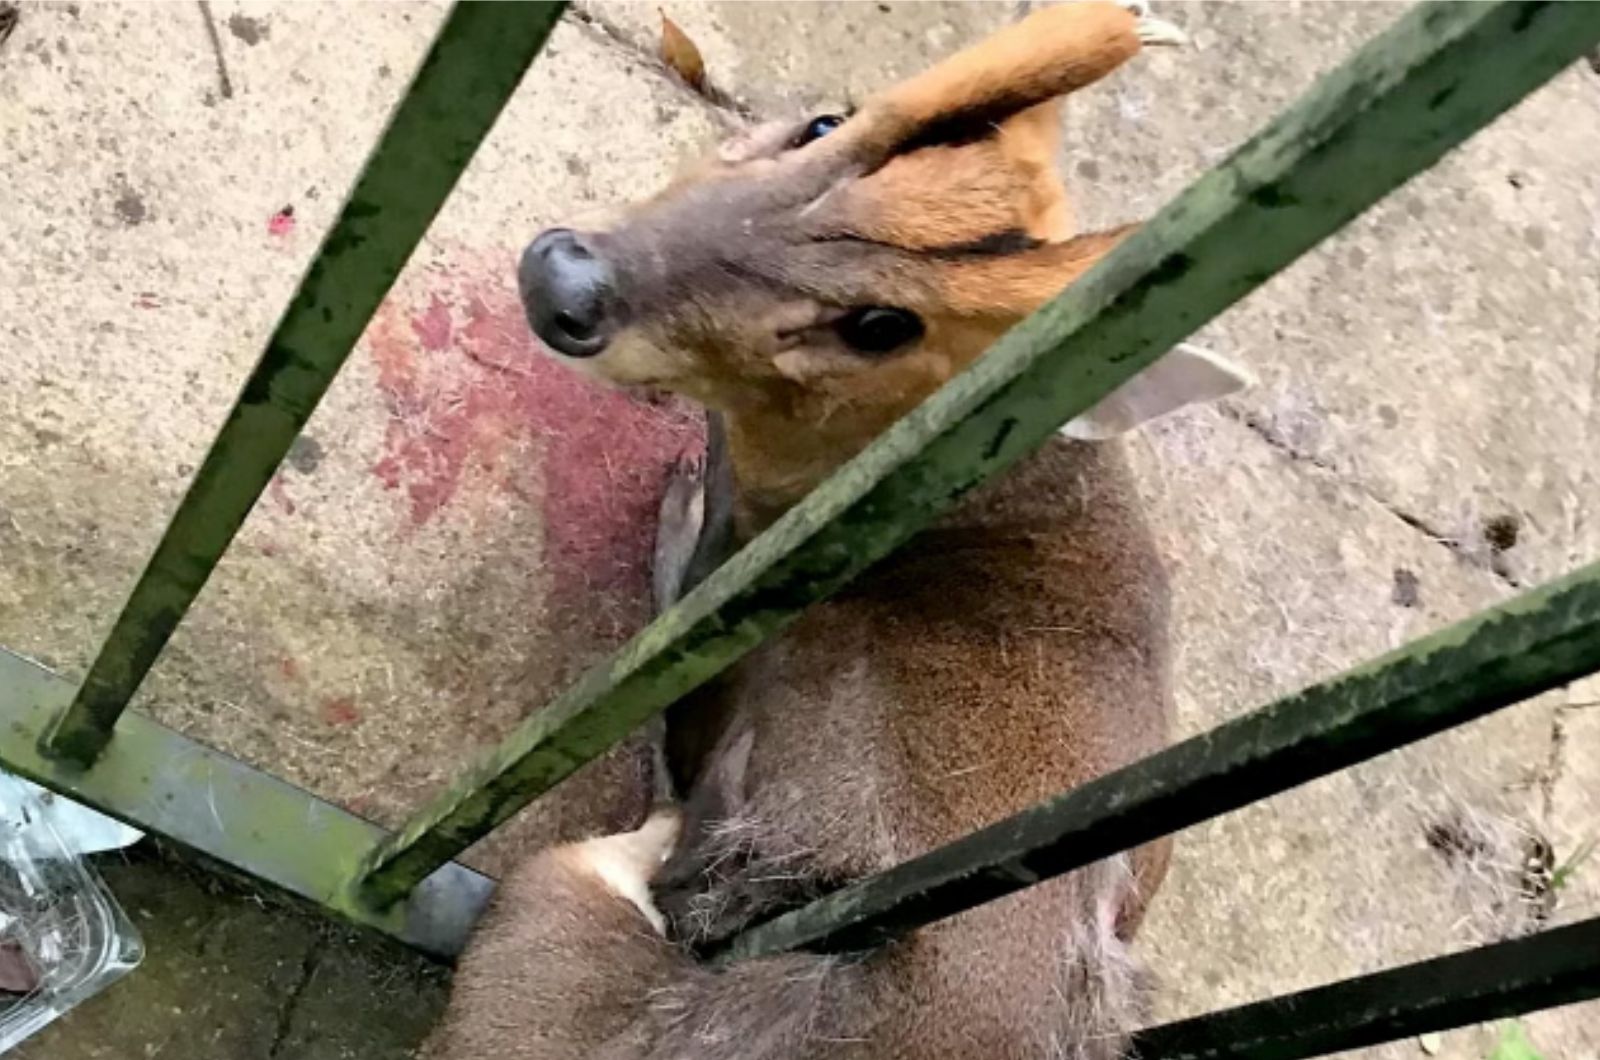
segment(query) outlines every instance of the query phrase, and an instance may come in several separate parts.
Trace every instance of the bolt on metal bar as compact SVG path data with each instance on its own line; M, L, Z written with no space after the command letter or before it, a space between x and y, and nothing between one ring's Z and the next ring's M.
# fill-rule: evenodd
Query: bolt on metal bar
M801 949L844 952L871 948L923 926L1331 773L1600 670L1600 562L1356 668L1035 806L975 833L748 930L730 942L724 956L737 959Z
M259 497L548 35L565 5L561 2L510 4L462 2L452 8L306 273L73 700L45 737L47 752L80 765L90 765L108 743L118 719Z
M1297 1060L1600 997L1600 917L1510 940L1144 1030L1135 1037L1131 1053L1143 1060Z
M1002 338L977 363L902 420L681 602L521 727L421 811L373 856L364 879L352 881L363 899L380 905L401 898L418 881L666 706L721 671L924 527L970 489L1032 451L1055 430L1569 64L1600 40L1600 5L1500 2L1420 5L1312 89L1223 164L1200 179L1064 293Z

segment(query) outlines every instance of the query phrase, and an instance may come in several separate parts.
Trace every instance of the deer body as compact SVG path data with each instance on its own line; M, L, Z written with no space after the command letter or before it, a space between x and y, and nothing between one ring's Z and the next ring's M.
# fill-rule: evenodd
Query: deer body
M719 939L832 887L881 871L1159 749L1168 734L1167 599L1162 568L1116 445L1056 439L670 713L666 761L685 798L682 810L656 815L640 831L541 852L508 877L465 958L432 1055L449 1060L604 1058L611 1060L1041 1060L1116 1056L1139 1016L1139 984L1126 947L1167 867L1164 841L936 924L878 952L844 958L798 954L710 969L656 929L662 917L680 943ZM1068 209L1054 168L1056 97L1093 80L1139 50L1135 16L1110 3L1053 7L874 100L812 141L812 126L761 128L607 233L548 232L531 246L521 274L534 329L555 349L612 382L668 386L702 400L724 417L733 544L752 536L1116 243L1117 234L1068 238ZM1180 371L1117 392L1077 433L1176 407L1207 388ZM708 492L691 531L711 535L703 513L721 510Z
M812 608L784 636L756 653L695 706L719 712L726 728L688 804L688 839L658 880L658 898L684 936L719 939L833 886L882 871L1160 748L1168 731L1163 574L1115 449L1060 441L1052 443L832 599ZM877 1033L859 1054L818 1052L818 1056L1047 1057L1093 1025L1093 1034L1114 1034L1136 1016L1138 995L1124 947L1166 867L1165 844L1030 891L929 928L867 963L882 970ZM1091 1022L1060 1003L1073 993L1097 1010ZM1090 965L1116 978L1111 984L1082 982Z

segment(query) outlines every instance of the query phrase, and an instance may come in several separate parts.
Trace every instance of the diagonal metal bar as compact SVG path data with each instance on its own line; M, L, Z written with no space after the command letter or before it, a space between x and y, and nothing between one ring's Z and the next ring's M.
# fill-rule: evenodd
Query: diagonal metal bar
M557 2L506 4L463 2L452 9L299 286L71 704L45 737L49 753L85 765L93 762L111 738L116 722L265 487L548 35L565 4Z
M1297 1060L1600 997L1600 917L1516 939L1148 1029L1137 1034L1130 1054L1144 1060Z
M1363 761L1600 669L1600 562L1359 667L1017 814L971 835L751 929L733 940L725 956L740 959L801 948L832 951L861 950L886 942L920 927Z
M456 863L446 864L402 902L382 911L350 907L340 901L345 882L362 856L386 835L382 828L131 711L119 724L117 737L91 771L42 755L37 741L48 720L69 701L75 685L32 662L0 648L0 767L148 832L159 835L325 908L335 908L357 923L384 932L436 958L455 959L494 887L493 881Z
M1205 175L1063 294L1004 337L980 361L907 417L613 657L528 721L416 816L375 858L358 888L366 901L387 903L645 720L726 667L928 524L970 488L1016 462L1060 426L1573 61L1600 40L1600 4L1422 4L1317 85L1220 167Z

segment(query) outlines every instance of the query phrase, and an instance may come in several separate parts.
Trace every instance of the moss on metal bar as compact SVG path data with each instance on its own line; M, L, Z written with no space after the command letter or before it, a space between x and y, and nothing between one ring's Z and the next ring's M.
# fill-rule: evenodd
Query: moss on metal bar
M1149 1029L1138 1034L1129 1053L1145 1060L1294 1060L1358 1048L1600 997L1600 917L1515 939Z
M50 754L82 764L92 762L111 738L117 720L199 592L334 377L558 19L564 3L503 4L468 2L453 7L275 330L67 712L51 728L45 742Z
M1300 692L924 855L745 932L730 944L728 958L768 955L799 948L842 952L870 948L922 926L1254 802L1600 670L1600 562L1575 574L1442 630L1340 676Z
M197 743L133 711L121 719L117 738L89 771L40 754L38 738L49 719L71 699L73 684L35 664L0 648L0 766L148 832L158 834L277 887L395 937L435 957L448 960L458 955L493 886L490 880L456 864L446 865L403 902L381 912L343 902L345 883L365 855L386 836L381 828L290 784Z
M978 483L1010 466L1070 419L1580 56L1600 38L1600 4L1423 4L1322 81L1221 166L1204 176L1065 293L1002 338L980 361L895 426L673 609L516 732L422 811L375 858L359 888L368 901L386 903L658 711L723 669L923 527Z

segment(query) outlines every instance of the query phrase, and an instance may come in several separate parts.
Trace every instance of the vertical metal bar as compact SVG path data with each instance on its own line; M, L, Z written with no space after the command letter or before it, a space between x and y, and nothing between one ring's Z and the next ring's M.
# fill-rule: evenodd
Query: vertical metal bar
M1510 940L1144 1030L1137 1035L1130 1054L1145 1060L1297 1060L1600 997L1600 917Z
M83 765L91 764L110 739L117 720L194 600L503 107L566 6L561 1L510 4L462 2L451 10L276 328L72 702L43 739L49 754Z
M915 929L1331 773L1600 669L1600 562L1570 576L1479 614L1354 669L1035 806L975 833L748 930L730 944L729 958L763 956L798 948L839 952L871 948Z
M908 416L639 636L526 723L410 821L377 855L359 889L374 903L393 902L432 871L680 696L712 677L921 529L975 485L1009 467L1073 417L1576 59L1600 39L1600 4L1501 3L1421 5L1323 80L1222 165L1205 175L1063 294L1004 337L974 365Z

